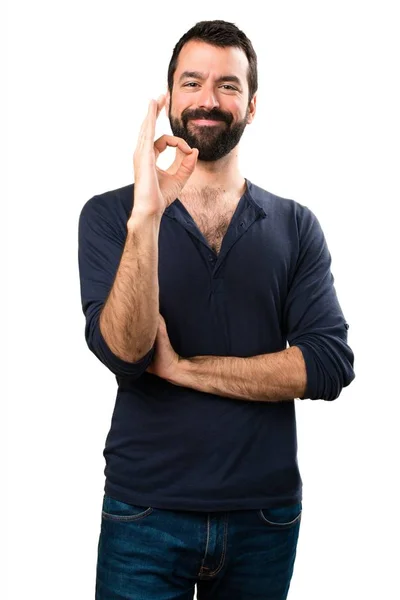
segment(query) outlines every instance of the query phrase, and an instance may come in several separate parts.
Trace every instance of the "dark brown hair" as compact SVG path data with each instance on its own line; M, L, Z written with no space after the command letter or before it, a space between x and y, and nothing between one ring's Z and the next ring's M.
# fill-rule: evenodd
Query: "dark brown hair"
M258 87L257 62L257 56L251 42L247 37L235 24L221 20L215 20L211 21L200 21L183 35L174 48L168 69L168 87L171 94L172 92L174 74L177 66L179 54L183 47L188 41L193 40L201 41L219 47L237 47L241 49L245 52L249 64L247 76L249 91L249 104Z

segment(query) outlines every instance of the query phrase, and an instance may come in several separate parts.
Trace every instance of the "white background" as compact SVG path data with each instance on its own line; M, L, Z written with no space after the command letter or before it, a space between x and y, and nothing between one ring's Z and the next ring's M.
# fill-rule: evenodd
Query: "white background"
M110 424L116 391L115 377L89 352L84 339L84 317L81 309L77 255L77 226L81 207L92 196L133 182L132 155L149 100L166 91L167 68L175 42L197 21L217 18L235 22L252 40L259 59L258 111L254 123L248 127L241 141L241 172L258 186L309 206L321 221L332 257L332 269L341 306L350 325L349 342L355 354L356 379L335 402L296 401L300 471L304 487L302 524L289 600L388 599L399 597L399 501L396 491L399 477L398 406L400 398L398 379L398 229L396 211L399 200L399 28L394 2L319 1L246 3L218 2L150 2L82 0L65 2L16 0L9 4L8 88L8 213L8 308L2 319L8 330L8 504L2 520L8 522L9 600L37 597L43 600L87 600L93 598L104 479L103 447ZM165 113L158 119L157 136L170 131Z

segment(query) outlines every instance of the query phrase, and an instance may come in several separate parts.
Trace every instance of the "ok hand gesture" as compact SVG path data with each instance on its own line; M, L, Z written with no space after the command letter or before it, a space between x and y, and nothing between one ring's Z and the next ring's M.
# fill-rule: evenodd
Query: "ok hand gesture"
M156 120L165 102L165 96L161 96L157 101L151 99L147 115L142 125L134 155L134 173L135 177L134 194L134 212L149 215L162 214L167 206L177 198L189 178L194 171L198 155L198 149L193 149L181 138L175 136L163 135L154 142ZM170 173L159 168L156 164L159 154L165 150L168 146L178 148L182 153L182 159L175 173Z

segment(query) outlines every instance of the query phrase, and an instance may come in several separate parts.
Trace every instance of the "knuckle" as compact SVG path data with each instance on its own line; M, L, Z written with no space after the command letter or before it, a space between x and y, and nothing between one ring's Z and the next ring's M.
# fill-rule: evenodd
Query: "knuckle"
M168 136L166 135L161 135L155 142L155 144L161 145L166 143L168 140Z
M190 147L188 143L182 138L177 138L178 141L184 146L188 148Z

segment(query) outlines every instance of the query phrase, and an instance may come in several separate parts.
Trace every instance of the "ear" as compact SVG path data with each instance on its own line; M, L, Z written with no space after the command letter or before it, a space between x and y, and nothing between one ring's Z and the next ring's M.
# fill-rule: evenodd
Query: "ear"
M252 122L255 116L256 110L257 95L255 93L249 105L249 113L247 121L247 124L253 123Z

